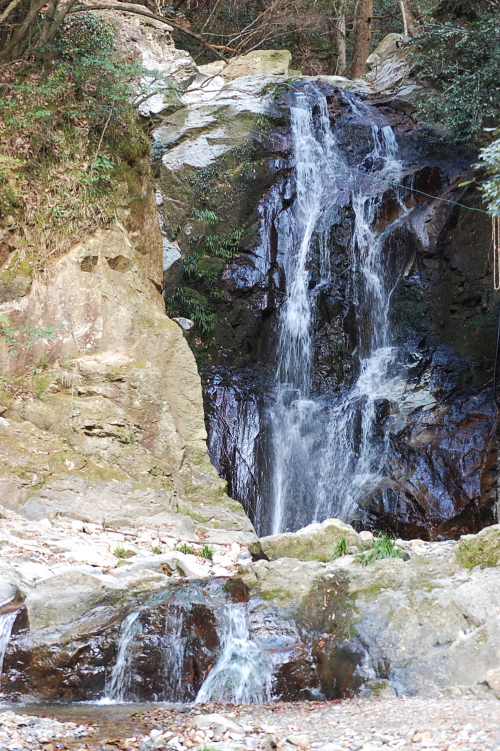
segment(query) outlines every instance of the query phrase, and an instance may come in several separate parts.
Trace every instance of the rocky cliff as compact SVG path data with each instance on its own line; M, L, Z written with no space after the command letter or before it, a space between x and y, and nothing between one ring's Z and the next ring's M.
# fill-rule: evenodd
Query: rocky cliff
M165 316L162 296L162 241L148 156L129 160L114 187L115 219L60 255L55 254L41 270L27 264L5 226L1 273L0 400L0 504L32 520L64 516L89 522L114 524L143 517L182 527L189 539L196 539L195 522L214 531L224 528L251 535L251 527L239 504L230 500L208 457L200 381L196 363L179 325ZM175 50L169 34L146 24L140 28L122 20L121 37L146 58L156 53L155 63L180 80L192 80L196 66L186 54Z
M193 351L202 370L211 456L236 497L262 529L266 529L266 410L273 391L278 313L285 294L284 259L277 232L286 229L295 200L288 115L290 82L286 76L287 56L271 59L271 73L260 73L261 59L237 63L238 78L220 68L199 71L156 26L122 22L122 36L149 67L174 77L188 91L151 97L139 106L153 127L153 178L146 160L132 164L114 221L55 258L42 278L25 269L15 249L8 244L1 275L0 502L3 508L0 566L0 658L3 662L2 693L11 700L193 700L215 664L233 670L230 689L245 673L251 684L237 683L245 699L337 697L360 692L402 694L470 693L499 697L497 589L499 530L495 525L458 541L398 540L395 557L370 562L368 537L337 520L258 542L240 504L230 499L207 456L200 380ZM390 449L389 492L376 488L357 512L354 527L381 526L407 537L452 537L481 528L495 519L496 418L490 386L495 300L491 292L487 224L477 208L477 196L460 186L472 156L421 132L413 120L378 93L368 105L393 127L406 167L404 182L409 215L387 238L386 253L397 272L392 315L406 376L404 392L377 404L381 439ZM346 282L353 221L353 205L346 194L334 205L327 253L334 273L320 293L315 330L315 391L329 396L348 388L360 366L356 348L360 328L353 310L353 286ZM352 168L373 152L373 128L354 111L350 90L373 91L374 77L358 85L336 79L313 82L327 97L331 124ZM387 227L402 210L391 187L382 190L377 221ZM194 321L188 344L183 328L164 314L162 281L171 314ZM399 88L393 104L407 107Z

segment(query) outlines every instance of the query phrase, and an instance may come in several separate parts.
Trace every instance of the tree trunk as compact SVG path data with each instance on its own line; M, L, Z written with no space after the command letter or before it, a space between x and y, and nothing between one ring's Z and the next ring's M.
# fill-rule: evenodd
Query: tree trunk
M346 69L346 19L345 14L341 14L337 20L335 28L335 42L338 58L337 57L336 75L343 75Z
M415 18L410 6L407 0L399 0L404 29L404 36L414 36L417 31L415 23Z
M32 27L35 23L39 13L46 3L46 0L39 0L30 4L28 12L22 21L14 27L14 31L9 42L0 54L0 59L7 60L12 60L21 55L24 50L24 46L28 44Z
M351 77L354 78L361 76L366 72L366 60L370 53L370 47L372 30L373 0L358 0L355 11L354 30L354 55L351 68Z

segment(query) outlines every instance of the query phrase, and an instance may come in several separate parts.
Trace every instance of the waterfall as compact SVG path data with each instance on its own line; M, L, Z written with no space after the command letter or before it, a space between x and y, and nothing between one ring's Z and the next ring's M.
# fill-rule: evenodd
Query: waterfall
M6 613L0 615L0 679L2 672L4 659L11 633L18 611L14 611Z
M135 637L141 630L141 624L137 621L141 611L134 611L127 616L122 624L116 661L113 667L107 692L106 700L111 701L124 702L131 680L131 663L132 655L130 650L130 646Z
M259 703L270 701L272 686L272 668L270 660L255 641L250 638L245 605L230 604L224 608L220 625L218 629L222 650L214 666L210 671L196 697L195 703L219 702L236 704Z
M377 405L381 399L393 399L402 388L397 367L397 351L391 340L389 318L391 295L401 272L391 273L383 253L385 240L408 211L396 189L399 216L381 232L376 229L377 210L389 182L398 182L402 171L394 132L388 124L372 124L373 150L354 168L349 166L334 138L325 97L314 86L295 94L291 109L291 122L295 159L295 201L292 232L284 239L285 253L286 298L280 312L275 399L270 412L272 439L271 481L272 533L292 530L311 522L334 516L350 522L357 506L366 494L384 485L385 447L377 434ZM318 294L331 277L327 241L332 207L343 191L349 191L354 215L351 249L351 282L355 298L359 340L357 351L360 374L351 389L335 401L312 394L313 372L313 336ZM368 105L353 98L350 102L352 113L365 121L373 122L374 116ZM368 179L369 172L376 173L376 182Z
M122 623L119 635L116 660L111 672L103 704L129 701L209 702L251 703L271 700L272 672L272 660L250 634L245 604L227 602L225 592L218 582L211 582L204 589L196 584L180 587L175 591L168 590L160 596L160 607L155 597L150 604L129 614Z
M147 621L148 613L142 610L133 611L123 621L119 637L117 654L103 703L133 700L140 686L141 660L149 660L152 653L158 656L155 667L158 676L159 690L156 697L168 701L184 701L188 698L189 688L185 680L185 663L189 650L186 633L186 617L190 608L190 603L170 602L166 612L160 622L159 631L146 633L139 619L143 611Z

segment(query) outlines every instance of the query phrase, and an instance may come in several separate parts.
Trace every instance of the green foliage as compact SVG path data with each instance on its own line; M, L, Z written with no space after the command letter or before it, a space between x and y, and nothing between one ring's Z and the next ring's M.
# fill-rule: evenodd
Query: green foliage
M171 317L185 316L195 323L194 333L206 337L211 334L215 327L217 318L216 311L220 295L220 279L224 265L232 260L243 235L243 229L233 228L222 234L207 234L199 238L201 247L183 260L180 282L175 292L167 303L167 314ZM203 217L203 221L215 223L218 218L215 213L207 210L200 211L194 210L193 214L197 213L197 219Z
M495 216L500 216L500 138L482 150L479 155L480 162L476 164L476 168L484 170L484 174L487 179L481 184L481 190L488 207L488 211ZM495 131L494 136L500 136L500 131Z
M182 543L181 545L173 549L175 550L183 553L187 555L189 554L193 554L194 556L194 550L186 543Z
M157 546L153 546L152 548L152 552L155 554L159 555L162 554L162 550L161 547Z
M32 368L32 373L35 375L44 372L49 369L50 365L50 359L46 356L41 356L37 361Z
M195 290L181 284L177 288L174 294L167 304L167 314L171 317L186 317L195 322L197 328L202 335L207 336L213 331L216 321L216 315L207 311L206 302L201 299L199 293Z
M195 209L193 211L193 216L201 222L207 223L211 228L215 228L219 221L219 217L213 211L206 209L201 210Z
M332 557L332 561L340 557L344 556L348 554L348 544L347 540L345 536L341 536L335 543L333 550Z
M485 127L497 123L500 119L500 27L497 13L492 10L483 9L478 5L472 17L454 17L443 21L430 17L412 46L415 75L432 90L421 99L419 106L420 117L442 124L458 142L474 142Z
M212 546L210 545L204 545L201 552L201 556L206 559L208 560L212 560L214 554L214 550Z
M29 254L35 269L42 267L49 255L65 250L84 235L114 219L118 192L111 189L111 182L123 179L123 164L148 153L148 138L141 128L131 105L141 68L135 64L125 62L115 40L117 28L114 23L95 13L88 12L68 16L56 38L43 49L44 66L23 62L4 70L0 99L0 217L11 215L21 224L20 251Z
M17 355L22 348L31 348L35 346L39 340L54 340L60 327L52 327L48 326L44 327L22 326L20 327L12 326L7 315L2 314L0 317L0 336L4 337L7 343L11 355Z
M233 228L223 235L208 235L205 239L206 245L209 251L210 255L221 258L227 262L231 261L237 249L243 235L243 230L240 228Z
M390 558L405 558L404 551L397 547L393 538L385 532L375 532L376 536L372 543L371 549L360 556L360 562L366 566L378 560Z
M127 557L127 553L125 549L121 546L117 546L115 549L114 554L117 558L121 558L122 559Z
M269 118L262 114L257 113L252 118L255 123L261 130L265 130L266 129L270 126L270 122Z

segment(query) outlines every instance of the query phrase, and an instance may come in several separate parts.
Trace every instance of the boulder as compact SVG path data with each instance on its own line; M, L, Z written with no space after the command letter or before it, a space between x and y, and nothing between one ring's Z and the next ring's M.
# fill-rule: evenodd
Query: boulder
M468 555L480 550L480 560L470 572L460 564L464 543L432 543L408 548L412 554L409 560L389 558L364 566L349 556L328 563L306 562L285 558L269 561L262 560L241 567L238 576L249 590L249 611L259 610L263 619L276 620L278 613L283 627L292 619L300 632L305 651L295 665L294 681L314 664L314 675L308 677L310 687L316 679L324 696L349 695L361 689L373 695L384 680L384 689L400 695L435 695L457 687L466 692L500 691L500 634L497 590L500 586L500 567L491 553L493 541L498 539L499 527L495 525L477 535L465 537ZM277 689L288 679L288 691L292 690L289 675L282 672L277 679Z
M383 39L367 59L367 64L370 69L375 68L385 61L389 57L393 55L407 39L404 35L396 33L388 33Z
M225 728L236 733L245 733L241 726L229 718L218 713L211 713L213 714L197 715L193 719L193 724L200 729L206 729L218 726Z
M292 57L291 53L287 50L256 50L243 56L231 60L226 67L222 68L218 73L227 81L231 81L239 77L262 74L287 75Z
M0 578L0 614L8 613L18 608L22 603L23 598L16 581L5 572Z
M347 547L355 546L360 550L366 548L367 544L351 526L337 519L328 519L321 523L313 523L294 533L286 533L268 536L261 538L255 543L250 544L249 550L255 558L263 557L271 561L281 558L292 558L304 561L330 561L334 556L335 545L342 538L346 539Z
M466 568L471 569L476 567L485 568L497 566L500 564L500 523L486 528L482 530L476 535L463 535L460 540L457 552L457 557L460 565Z
M486 673L485 682L488 686L493 692L498 699L500 699L500 668L490 670Z

